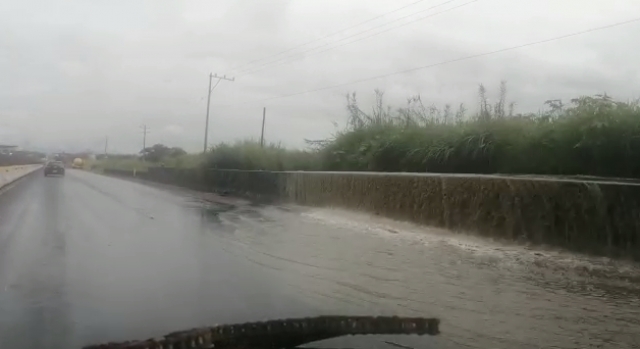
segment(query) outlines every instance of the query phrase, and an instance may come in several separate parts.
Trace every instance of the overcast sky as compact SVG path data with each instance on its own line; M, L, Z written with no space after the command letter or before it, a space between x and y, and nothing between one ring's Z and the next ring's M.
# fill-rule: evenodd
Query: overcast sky
M149 126L148 144L163 143L198 152L202 147L209 72L236 77L234 82L222 81L212 94L210 133L211 143L259 136L263 107L267 108L266 139L293 147L303 146L303 138L316 139L327 137L335 130L333 123L345 124L345 93L357 91L364 108L370 105L375 87L385 91L388 103L400 107L409 96L420 94L424 101L440 105L466 103L475 108L478 84L484 83L495 98L501 80L507 80L510 100L517 102L519 111L536 111L545 100L606 92L621 100L640 96L640 22L525 48L290 97L267 99L346 83L417 67L515 46L640 17L640 0L456 0L429 10L446 0L239 0L176 1L172 0L94 0L90 1L0 0L0 142L70 151L82 149L101 150L108 135L110 152L132 152L141 149L143 123ZM267 58L288 49L293 49L279 56ZM354 26L379 15L378 19ZM413 3L402 10L383 15Z

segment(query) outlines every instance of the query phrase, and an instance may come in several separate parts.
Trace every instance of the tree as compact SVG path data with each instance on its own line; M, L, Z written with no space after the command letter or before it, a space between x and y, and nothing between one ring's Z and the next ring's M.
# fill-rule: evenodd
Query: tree
M169 157L176 157L181 156L187 154L185 150L179 147L174 147L170 148L162 144L156 144L151 147L148 147L140 152L144 160L152 162L159 162L163 159Z
M147 161L154 162L158 162L168 155L171 149L163 144L156 144L141 150L140 154L141 154L143 159Z
M169 156L172 157L177 157L182 156L187 154L187 152L183 149L179 147L173 147L170 149Z

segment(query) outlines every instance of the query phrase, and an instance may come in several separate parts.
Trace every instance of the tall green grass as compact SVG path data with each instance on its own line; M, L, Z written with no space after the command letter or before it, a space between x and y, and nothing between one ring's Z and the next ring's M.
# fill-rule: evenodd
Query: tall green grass
M304 171L321 170L318 154L314 151L295 150L287 149L278 144L269 144L262 146L259 142L252 140L245 140L230 144L222 143L212 148L208 155L204 165L209 168L251 170L290 171L300 170Z
M514 114L512 104L507 104L505 98L506 90L503 83L498 101L492 105L488 103L484 87L479 90L480 104L478 113L468 116L463 105L454 112L448 105L441 109L423 105L419 98L411 99L406 107L394 110L382 104L383 93L377 92L377 102L371 113L366 113L359 108L354 95L348 96L349 127L338 134L321 151L322 168L328 170L432 172L449 173L492 173L611 176L620 177L640 177L640 106L638 102L618 102L606 95L575 98L567 106L556 100L546 102L547 110L533 114Z
M123 170L127 170L146 171L152 164L147 162L143 162L138 159L134 157L125 158L125 157L111 157L109 158L91 161L86 164L89 169L100 171L106 169Z
M98 160L94 160L87 164L87 167L94 170L100 171L104 169L127 170L147 171L151 167L160 167L162 166L172 168L196 168L204 165L206 157L201 154L188 154L175 157L166 157L160 162L141 161L137 156L129 155L117 155Z
M376 91L376 102L369 113L360 108L355 94L348 95L346 106L348 116L346 128L326 140L311 142L308 150L287 149L277 144L260 145L257 141L249 140L215 146L205 155L189 155L163 161L166 167L196 167L250 170L308 170L359 171L508 174L584 175L640 178L640 105L637 101L619 102L606 95L584 96L565 102L554 100L545 101L543 111L535 113L515 113L513 104L506 100L506 85L502 82L497 99L491 103L483 86L478 89L479 103L472 114L464 105L439 107L424 104L420 97L411 97L405 106L397 108L385 105L382 91ZM137 168L142 171L151 164L132 159L105 161L102 166L117 168Z

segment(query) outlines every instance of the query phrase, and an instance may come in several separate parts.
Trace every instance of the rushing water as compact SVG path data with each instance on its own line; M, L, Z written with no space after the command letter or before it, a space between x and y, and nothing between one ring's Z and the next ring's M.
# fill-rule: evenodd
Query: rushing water
M440 317L442 335L435 337L393 336L347 337L316 344L335 348L390 349L389 344L415 348L627 348L640 347L640 272L636 264L575 255L556 251L504 245L477 238L339 210L295 207L255 206L242 201L179 190L168 190L78 171L69 171L67 178L45 178L40 175L29 177L0 195L0 349L75 348L85 344L143 338L194 327L295 316L338 315L398 315Z
M264 268L264 272L295 290L301 299L314 302L326 309L327 313L346 313L403 314L441 317L443 332L436 347L506 348L578 348L595 347L630 348L640 346L640 268L632 263L577 255L556 251L504 245L476 238L338 210L291 207L257 209L247 208L214 214L216 221L229 233L219 235L228 245L227 250L245 258Z

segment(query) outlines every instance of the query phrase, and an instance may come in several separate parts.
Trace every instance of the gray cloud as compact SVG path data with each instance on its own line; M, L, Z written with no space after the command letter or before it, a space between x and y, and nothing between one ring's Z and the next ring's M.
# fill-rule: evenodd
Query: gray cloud
M485 83L494 97L501 79L509 83L509 98L517 102L520 110L536 110L544 100L606 91L619 99L637 96L639 52L635 49L640 39L640 22L545 44L287 98L265 99L334 85L540 40L640 16L640 2L635 0L597 1L572 0L556 1L484 0L319 54L310 54L279 65L271 65L250 74L242 73L242 65L313 40L319 40L289 54L324 45L348 43L346 37L397 18L421 11L442 1L429 0L329 38L323 36L413 2L382 0L324 1L302 0L134 1L84 1L10 0L0 3L0 134L7 141L59 148L101 149L106 135L113 151L130 152L141 148L141 124L150 125L149 143L163 142L197 152L202 146L208 72L237 76L236 82L222 82L212 95L210 139L215 142L259 136L262 107L268 107L267 139L301 147L303 138L322 138L334 131L333 121L345 121L344 94L356 90L363 104L372 101L374 88L385 89L387 101L399 107L409 95L421 94L428 102L475 105L478 84ZM395 23L400 24L439 10L432 10ZM467 2L458 0L440 9ZM260 66L260 61L244 68Z

